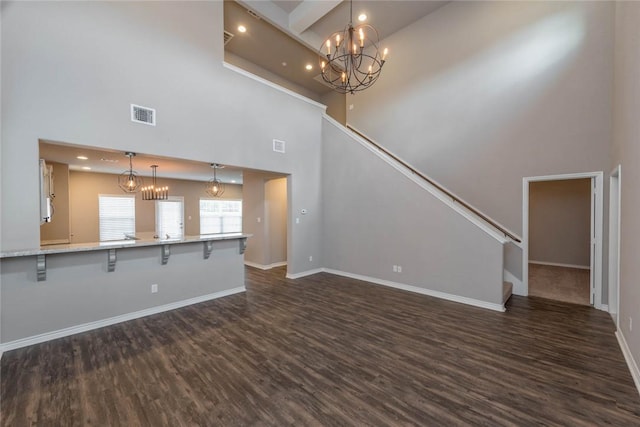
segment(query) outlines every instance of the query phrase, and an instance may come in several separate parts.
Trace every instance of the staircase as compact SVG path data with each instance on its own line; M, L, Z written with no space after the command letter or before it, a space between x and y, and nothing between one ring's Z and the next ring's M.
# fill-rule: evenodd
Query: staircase
M503 245L503 253L505 244L512 243L519 246L521 238L476 208L466 202L443 186L416 169L411 165L368 137L362 132L347 124L346 128L328 116L324 118L334 125L341 128L359 143L366 146L379 157L396 169L428 191L476 226L484 231ZM514 276L507 272L503 272L501 299L502 307L512 295ZM498 290L500 285L496 283Z

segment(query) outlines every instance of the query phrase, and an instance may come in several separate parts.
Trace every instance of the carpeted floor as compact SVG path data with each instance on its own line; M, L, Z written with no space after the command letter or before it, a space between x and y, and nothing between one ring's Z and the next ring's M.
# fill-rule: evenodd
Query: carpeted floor
M590 305L590 270L574 268L551 266L529 263L529 295L566 302L584 305Z

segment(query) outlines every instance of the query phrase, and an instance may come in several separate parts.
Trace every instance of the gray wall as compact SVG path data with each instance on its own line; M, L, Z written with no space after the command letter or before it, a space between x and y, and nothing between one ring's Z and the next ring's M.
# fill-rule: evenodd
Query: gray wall
M618 2L616 6L615 25L616 31L615 66L614 140L613 144L611 169L619 164L622 165L621 188L621 235L620 258L620 331L624 336L637 366L640 366L640 292L638 282L640 275L640 264L637 259L640 252L640 193L637 186L640 181L640 108L640 98L637 93L640 85L640 3L634 2ZM634 321L633 331L629 327L629 317Z
M613 35L613 2L457 2L451 2L381 42L390 52L381 77L371 89L348 97L347 121L358 128L492 218L518 234L522 233L522 177L608 170L609 166L609 144L612 126ZM521 252L505 257L509 271L520 277ZM603 302L607 299L607 266L603 271ZM605 206L608 188L605 184ZM604 242L609 241L605 229Z
M1 156L1 246L3 251L39 247L38 169L39 139L192 160L215 158L219 163L291 174L289 205L298 210L303 207L313 212L288 233L290 274L321 267L320 169L322 109L232 71L223 66L223 2L1 2L1 30L2 139ZM81 256L51 256L47 283L35 283L35 259L2 260L1 342L173 302L243 285L242 260L234 244L235 258L202 260L202 245L197 245L191 254L180 255L184 249L177 249L166 266L159 266L159 250L129 253L135 260L128 261L120 255L116 273L105 273L106 253ZM131 102L157 109L157 127L131 123L129 111ZM171 290L154 299L149 296L149 280ZM287 141L287 154L272 152L273 138ZM228 268L219 282L202 280Z
M573 179L567 180L530 182L529 190L529 261L564 264L586 267L590 266L591 191L591 179Z
M290 203L318 213L320 200L320 149L322 109L256 82L223 67L222 2L46 2L40 3L2 2L2 250L37 247L39 243L38 200L38 138L43 139L195 160L215 157L220 163L293 174ZM292 250L288 270L294 273L321 266L321 222L318 215L308 215L305 221L288 234ZM129 118L129 103L136 103L157 109L158 125L154 127L132 123ZM287 141L287 154L272 152L273 138ZM305 261L310 253L315 255L313 264ZM9 181L20 181L21 187L13 186ZM25 192L35 195L31 198L22 196Z
M2 315L0 335L3 343L98 321L192 298L200 297L235 288L244 287L244 270L237 240L215 242L213 251L208 259L204 261L202 243L172 245L168 265L160 265L160 246L141 248L130 248L117 250L116 272L106 272L107 256L105 251L47 255L47 278L45 282L36 281L35 257L4 258L0 262L2 273L2 298L0 307ZM158 284L158 293L150 293L151 284Z
M381 44L392 47L382 76L371 89L347 98L354 109L348 112L348 122L359 128L397 154L518 234L522 233L522 177L608 170L611 124L613 21L613 2L478 2L451 2L431 14L389 37Z
M497 304L502 303L503 245L369 151L351 139L326 120L323 126L324 137L323 150L323 212L325 235L325 251L323 256L325 267L349 273L367 276ZM402 273L392 273L392 265L402 265Z

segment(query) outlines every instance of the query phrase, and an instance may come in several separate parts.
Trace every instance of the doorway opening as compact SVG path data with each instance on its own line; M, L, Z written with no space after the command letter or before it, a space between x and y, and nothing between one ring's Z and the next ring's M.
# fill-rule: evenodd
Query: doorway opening
M248 241L244 256L245 265L266 270L287 265L288 213L288 176L266 172L252 171L245 171L243 177L243 232L253 236Z
M536 296L602 308L602 260L603 172L590 173L529 177L523 179L523 285L526 295Z

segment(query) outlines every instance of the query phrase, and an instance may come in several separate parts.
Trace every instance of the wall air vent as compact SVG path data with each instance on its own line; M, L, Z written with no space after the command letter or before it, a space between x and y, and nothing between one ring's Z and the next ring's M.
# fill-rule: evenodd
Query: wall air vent
M224 33L224 45L226 45L234 36L234 34L229 32L225 30Z
M154 126L156 125L156 113L155 109L150 108L137 105L131 104L131 120L134 122Z
M276 152L281 153L285 153L285 141L274 139L273 142L273 151Z
M261 20L261 18L257 13L252 10L247 10L248 14L254 18L258 20Z

